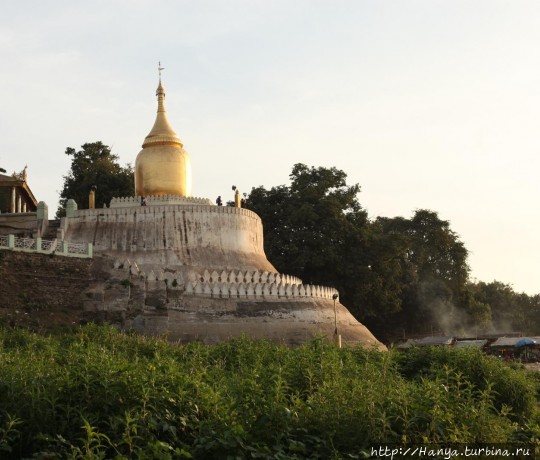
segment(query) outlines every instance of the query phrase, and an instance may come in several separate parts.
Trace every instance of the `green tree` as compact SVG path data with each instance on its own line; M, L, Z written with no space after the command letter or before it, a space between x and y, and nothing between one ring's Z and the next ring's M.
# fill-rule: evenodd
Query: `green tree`
M401 234L407 239L407 247L405 256L415 267L417 277L420 281L437 280L443 281L456 295L460 291L468 280L469 268L467 262L468 252L456 233L451 230L449 221L441 220L436 212L419 208L411 219L406 219L402 217L390 218L378 218L386 232Z
M356 224L367 222L367 216L356 200L356 195L359 191L359 185L348 187L345 182L346 174L334 168L309 168L302 164L295 164L291 174L291 186L277 186L268 191L261 187L252 190L248 200L249 207L259 214L266 226L265 239L271 260L280 268L285 266L296 273L302 273L309 278L304 281L309 282L317 278L321 270L326 271L340 262L340 249Z
M515 331L533 335L540 333L540 294L534 295L529 295L525 293L516 293L511 285L503 283L499 281L494 281L489 283L479 282L470 287L475 299L479 302L489 305L492 313L492 326L496 331L503 332Z
M503 331L512 331L515 327L517 323L522 322L515 316L519 311L517 303L517 297L511 286L498 281L494 281L490 283L481 282L477 283L475 297L477 300L490 305L492 313L492 317L494 328Z
M477 332L490 329L492 322L492 310L489 304L481 301L475 294L475 285L469 282L466 289L462 290L460 296L460 305L464 310L467 316L467 321L465 325L466 330L473 332Z
M489 313L483 305L475 303L466 296L469 270L467 262L468 252L456 233L451 230L449 221L441 220L436 212L422 209L416 211L411 219L400 217L391 218L380 217L376 220L382 227L385 234L398 235L402 240L401 255L408 263L410 273L407 286L403 289L402 304L402 313L394 318L394 324L400 324L405 333L425 333L438 331L455 332L459 329L465 330L466 326L486 324Z
M96 207L103 207L104 203L108 205L112 197L130 196L134 195L134 180L133 169L129 164L123 167L118 164L118 156L112 153L109 147L98 141L82 145L82 150L77 151L73 148L67 147L65 154L72 157L70 170L64 178L64 184L60 196L60 205L57 212L57 217L65 214L65 207L68 199L74 199L80 208L87 208L89 193L92 187L96 185Z
M359 184L347 186L345 173L335 168L316 168L297 163L290 174L291 184L273 187L269 190L262 187L254 188L248 199L249 207L261 216L265 230L265 251L278 270L298 276L306 283L330 285L338 289L343 302L355 316L369 327L381 338L390 338L398 332L407 333L439 326L444 317L446 328L456 324L483 324L489 321L489 307L473 297L465 299L468 280L467 249L451 229L449 222L439 218L436 212L418 209L411 219L381 217L371 222L358 200Z
M540 294L535 294L537 295L528 296L528 303L527 301L528 308L525 315L526 327L524 329L527 333L536 335L540 334Z
M267 189L260 187L252 189L248 199L248 206L262 218L265 230L265 252L280 272L293 274L300 277L304 283L329 285L338 289L343 303L360 319L385 316L400 309L402 288L406 262L399 254L400 238L382 233L380 225L372 225L357 199L360 188L358 184L350 186L346 183L346 173L335 168L311 167L298 163L292 169L290 186L282 185Z

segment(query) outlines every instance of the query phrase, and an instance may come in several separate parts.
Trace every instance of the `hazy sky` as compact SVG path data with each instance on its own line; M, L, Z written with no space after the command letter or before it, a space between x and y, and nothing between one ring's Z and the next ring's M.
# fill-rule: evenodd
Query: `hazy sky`
M540 293L540 187L538 177L540 169L540 3L536 0L265 0L191 1L183 0L29 1L3 2L0 23L0 165L10 173L28 164L29 184L38 200L46 201L53 215L70 161L64 149L100 140L111 146L123 163L133 163L153 123L156 109L157 63L161 59L169 120L192 158L195 197L232 196L232 183L248 193L253 186L287 184L292 165L299 162L312 166L334 166L347 172L349 184L358 183L363 187L359 199L371 216L411 216L419 207L437 211L442 219L449 220L470 252L471 277L488 282L497 279L529 294Z

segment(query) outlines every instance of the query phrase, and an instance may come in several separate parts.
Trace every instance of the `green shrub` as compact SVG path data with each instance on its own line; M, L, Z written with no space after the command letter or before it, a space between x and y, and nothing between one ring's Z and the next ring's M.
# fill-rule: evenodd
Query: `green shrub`
M526 419L532 416L536 408L535 386L532 380L526 373L507 364L492 356L485 355L481 350L475 349L456 350L443 347L416 347L405 353L396 355L399 371L407 379L435 378L446 372L447 368L460 372L465 380L481 391L491 388L493 395L493 403L497 409L502 410L505 406L511 410L511 417L515 420Z
M169 344L163 339L124 334L111 327L88 325L75 332L44 337L21 330L0 329L0 452L9 452L10 458L44 457L47 452L60 458L207 458L272 459L361 458L376 443L455 442L502 442L531 440L538 432L537 416L529 404L534 400L534 386L526 373L472 351L420 349L404 355L393 352L383 353L361 348L339 349L319 338L297 349L244 337L210 347L196 342L188 345Z

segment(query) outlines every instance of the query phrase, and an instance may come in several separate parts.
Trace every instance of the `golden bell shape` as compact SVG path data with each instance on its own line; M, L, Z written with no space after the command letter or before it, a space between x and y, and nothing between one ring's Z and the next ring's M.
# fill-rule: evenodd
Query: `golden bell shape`
M156 119L152 129L145 139L141 150L136 158L135 169L135 188L137 196L168 195L175 195L190 197L192 193L191 163L188 153L183 149L183 145L169 123L167 118L164 104L165 92L160 79L156 94L158 101L158 107Z

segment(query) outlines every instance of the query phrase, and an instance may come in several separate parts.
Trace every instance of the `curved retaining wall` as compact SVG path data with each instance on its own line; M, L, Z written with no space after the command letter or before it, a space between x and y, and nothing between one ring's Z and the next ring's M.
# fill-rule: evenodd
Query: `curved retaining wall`
M338 296L338 291L331 287L312 285L304 285L299 278L289 275L270 272L226 271L219 273L214 270L211 274L207 269L201 274L190 273L187 280L183 272L160 271L156 274L153 270L148 273L140 270L137 264L127 260L122 263L117 260L114 264L114 268L125 272L144 282L145 286L154 290L176 290L181 291L183 295L198 296L227 299L255 299L278 300L288 299L303 300L308 298L333 299L334 295Z
M93 243L95 253L103 252L114 256L121 257L127 254L140 265L156 265L165 266L186 265L220 269L237 269L277 271L266 258L263 246L263 230L260 218L253 212L243 208L221 207L210 205L154 205L82 210L75 211L72 216L64 218L62 224L65 239L75 242L89 242Z

